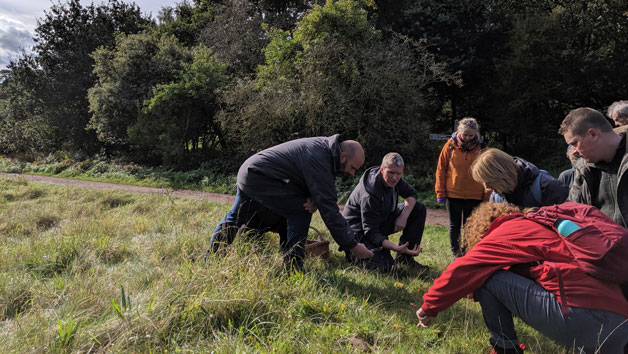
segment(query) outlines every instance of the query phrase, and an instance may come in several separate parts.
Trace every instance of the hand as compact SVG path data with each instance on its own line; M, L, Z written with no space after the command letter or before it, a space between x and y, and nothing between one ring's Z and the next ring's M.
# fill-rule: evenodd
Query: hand
M399 246L398 247L396 251L398 253L404 254L412 256L416 256L423 250L418 246L420 245L415 245L412 249L408 249L408 241L404 244Z
M435 318L435 317L428 316L421 308L417 310L416 314L419 320L419 322L416 327L428 328L433 322Z
M306 203L303 205L306 211L310 212L312 214L316 212L317 211L317 207L315 203L310 199L312 198L307 198Z
M394 231L395 233L400 231L402 230L406 227L407 223L407 218L408 217L400 216L396 218Z
M445 197L439 197L438 199L437 197L437 202L438 204L442 204L446 202L447 198Z
M354 257L358 259L363 259L370 258L375 254L367 248L363 243L358 243L356 246L351 249L350 250Z

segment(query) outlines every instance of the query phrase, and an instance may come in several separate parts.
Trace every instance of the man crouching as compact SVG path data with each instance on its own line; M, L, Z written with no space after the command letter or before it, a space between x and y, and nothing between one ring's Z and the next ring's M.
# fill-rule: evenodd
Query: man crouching
M377 269L387 272L391 270L395 264L404 264L423 270L428 268L412 259L421 252L420 246L426 218L426 207L417 200L416 190L402 178L404 167L404 162L401 156L397 153L392 152L385 155L380 166L375 166L367 169L352 192L343 210L343 215L353 230L357 239L375 253L371 259L361 261L368 269ZM398 245L388 240L388 236L402 230L403 232ZM347 259L354 262L358 261L351 254L347 253ZM395 260L391 256L390 250L397 252ZM404 197L404 202L398 204L398 196Z

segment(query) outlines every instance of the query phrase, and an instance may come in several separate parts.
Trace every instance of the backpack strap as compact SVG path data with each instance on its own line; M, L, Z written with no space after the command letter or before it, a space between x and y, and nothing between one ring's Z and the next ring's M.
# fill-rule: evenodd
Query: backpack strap
M561 311L564 317L568 317L571 313L571 311L568 306L567 301L564 290L564 285L562 277L560 272L558 268L553 263L549 262L543 262L546 264L550 266L554 272L557 278L559 286L559 294L561 299L560 303L561 309Z
M540 207L543 203L542 202L542 195L541 188L540 184L541 174L545 174L550 175L548 174L550 173L545 170L541 169L539 169L539 175L538 173L530 188L530 190L532 195L535 200L535 201Z

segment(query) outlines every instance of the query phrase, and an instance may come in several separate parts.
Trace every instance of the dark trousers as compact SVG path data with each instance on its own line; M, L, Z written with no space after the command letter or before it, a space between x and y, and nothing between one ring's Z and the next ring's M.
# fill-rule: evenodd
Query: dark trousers
M454 255L458 255L461 253L460 246L460 240L461 228L466 220L470 215L474 208L480 204L482 200L470 199L447 198L446 205L449 215L450 222L449 229L449 234L451 249Z
M299 208L288 214L282 215L276 211L284 206L281 199L274 198L251 198L238 188L232 209L227 214L217 226L212 236L209 249L215 251L223 244L232 244L238 230L244 223L252 232L248 235L260 236L264 233L270 231L279 233L281 250L284 255L284 261L299 267L302 266L305 253L305 244L312 215L303 208Z
M416 245L420 245L422 239L426 217L426 207L422 203L417 202L414 207L408 218L406 226L403 231L399 241L399 245L408 242L408 248L412 248ZM378 269L384 271L390 271L394 264L394 260L389 249L382 249L374 252L374 256L367 260L362 261L368 269ZM395 211L384 220L380 226L380 231L385 235L389 235L394 233L396 219L400 215L404 208L404 203L399 203ZM367 248L372 249L379 247L373 244L362 234L357 234L358 238ZM354 262L354 257L347 252L347 258Z

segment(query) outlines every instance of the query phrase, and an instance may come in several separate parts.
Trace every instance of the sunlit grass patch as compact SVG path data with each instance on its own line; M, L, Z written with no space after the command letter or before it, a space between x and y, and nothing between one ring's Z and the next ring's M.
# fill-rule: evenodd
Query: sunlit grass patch
M209 256L205 265L200 262L215 226L231 206L159 196L40 185L0 179L3 193L18 196L30 188L43 190L38 198L17 198L12 202L0 203L0 346L14 352L208 352L356 352L477 353L487 349L488 336L477 304L465 298L440 315L431 329L417 329L415 312L422 303L421 298L432 282L452 260L446 227L427 226L422 243L423 251L417 260L430 266L430 272L414 272L406 269L390 275L369 271L348 263L332 240L330 259L306 259L306 273L286 273L279 249L279 236L270 232L253 241L246 232L220 252ZM533 353L561 353L560 349L525 325L517 323L522 339ZM331 239L319 216L315 215L312 226L323 231L323 239ZM321 237L312 230L310 238Z

